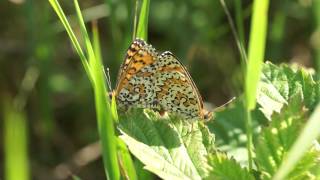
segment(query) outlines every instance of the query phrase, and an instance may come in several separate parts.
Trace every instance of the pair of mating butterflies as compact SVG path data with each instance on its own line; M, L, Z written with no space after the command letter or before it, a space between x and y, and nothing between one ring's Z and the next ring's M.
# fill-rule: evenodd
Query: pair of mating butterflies
M125 60L121 66L118 76L116 88L114 92L119 108L123 107L126 109L130 107L147 108L153 109L158 111L161 113L166 112L175 113L188 120L201 119L208 120L212 117L212 113L204 109L203 105L203 101L195 84L185 67L171 52L167 51L160 54L150 45L140 39L135 39L128 49Z

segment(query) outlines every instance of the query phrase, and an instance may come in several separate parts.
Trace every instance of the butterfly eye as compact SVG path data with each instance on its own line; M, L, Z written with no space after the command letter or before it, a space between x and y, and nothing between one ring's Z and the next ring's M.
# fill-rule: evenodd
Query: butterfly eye
M204 109L202 111L203 115L203 119L206 121L210 121L208 120L212 119L213 113Z

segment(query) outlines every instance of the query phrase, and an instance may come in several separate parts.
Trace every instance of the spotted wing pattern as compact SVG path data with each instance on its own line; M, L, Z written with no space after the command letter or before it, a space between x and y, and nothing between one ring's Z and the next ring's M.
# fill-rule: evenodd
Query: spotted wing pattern
M124 63L122 65L118 76L117 85L115 90L115 94L117 98L117 102L119 106L127 108L131 106L139 107L144 108L155 108L153 101L155 100L154 81L155 68L152 68L157 60L158 55L154 48L150 45L146 44L143 40L137 39L129 46L127 52Z
M156 50L142 40L136 39L128 49L126 57L119 74L116 90L117 103L121 107L132 107L151 108L156 110L176 113L187 119L209 119L212 114L203 108L203 102L198 90L191 77L186 69L173 54L167 51L159 55Z

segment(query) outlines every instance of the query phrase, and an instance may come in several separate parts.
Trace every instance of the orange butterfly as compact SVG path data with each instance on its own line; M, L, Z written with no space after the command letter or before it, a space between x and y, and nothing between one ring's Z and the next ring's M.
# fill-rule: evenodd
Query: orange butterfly
M209 120L212 117L212 113L204 109L202 99L197 88L190 75L183 64L169 51L160 54L150 45L140 39L135 39L128 49L125 60L121 66L118 76L116 88L114 92L118 106L126 108L130 107L149 108L162 112L172 112L177 114L188 120L201 119Z

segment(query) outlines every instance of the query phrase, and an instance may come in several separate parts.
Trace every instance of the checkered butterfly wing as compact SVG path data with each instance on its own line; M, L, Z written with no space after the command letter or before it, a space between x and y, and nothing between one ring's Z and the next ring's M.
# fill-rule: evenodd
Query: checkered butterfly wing
M187 119L192 119L199 118L204 119L212 117L210 113L203 109L203 103L198 90L185 67L169 52L165 52L160 55L156 52L156 50L142 40L136 39L128 49L125 60L121 67L118 77L115 93L117 98L117 102L120 107L136 107L157 109L157 110L176 113Z
M187 119L208 119L212 117L211 112L206 111L203 106L203 102L199 92L196 86L187 70L183 64L171 53L171 52L167 51L158 56L158 60L156 63L157 70L155 76L156 98L158 100L160 105L165 111L178 113Z
M115 91L115 95L117 99L118 106L126 108L132 106L144 108L153 108L153 101L155 97L153 86L154 86L153 77L155 72L150 66L156 62L157 58L157 54L155 50L152 46L147 44L143 40L137 39L130 45L127 51L126 55L125 60L121 66L118 76L117 83Z

